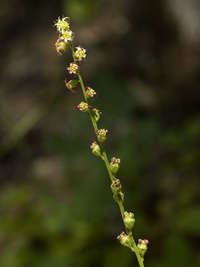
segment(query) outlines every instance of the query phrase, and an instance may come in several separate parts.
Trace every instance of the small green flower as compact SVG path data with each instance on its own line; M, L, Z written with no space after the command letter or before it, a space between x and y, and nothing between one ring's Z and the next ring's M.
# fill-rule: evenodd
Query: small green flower
M94 98L95 95L96 97L96 91L90 87L88 85L86 92L86 96L89 98Z
M124 194L122 192L122 188L120 180L116 178L114 178L111 184L111 188L113 195L114 200L117 202L122 201L123 203L124 199Z
M147 239L141 240L143 239L138 239L138 243L137 246L139 250L141 256L143 257L145 254L148 248L149 241Z
M135 222L134 213L125 211L124 213L124 217L123 221L124 219L124 224L127 230L130 231L132 230Z
M68 72L71 74L78 74L79 66L75 63L74 62L70 63L70 64L67 68Z
M79 111L86 112L89 110L90 106L89 107L88 103L82 101L78 106L77 104L77 108Z
M99 142L102 143L106 140L108 130L104 129L101 129L97 130L97 137Z
M67 48L67 44L65 43L61 37L59 38L58 38L55 44L57 53L61 55L65 52Z
M72 42L73 38L73 32L70 30L68 30L62 33L62 37L64 41L64 42L68 43Z
M100 147L95 140L91 145L90 147L92 151L93 154L97 156L101 156L101 151Z
M68 17L64 17L61 19L60 20L60 16L57 20L57 22L55 24L56 28L57 26L57 31L61 33L62 35L65 31L69 30L69 26L70 26L68 21L66 21L70 19Z
M111 160L110 164L110 168L112 173L115 174L118 172L120 161L120 159L118 158L113 157Z
M82 61L82 58L83 60L86 56L86 49L80 47L76 47L76 50L74 54L76 59L79 61Z
M123 232L116 238L120 241L121 245L131 248L129 247L131 247L131 243L130 238L125 232Z

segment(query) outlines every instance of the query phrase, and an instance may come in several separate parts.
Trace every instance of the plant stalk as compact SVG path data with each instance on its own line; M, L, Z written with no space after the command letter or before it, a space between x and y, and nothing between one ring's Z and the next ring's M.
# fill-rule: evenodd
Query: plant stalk
M130 238L131 242L131 250L135 253L139 266L140 267L144 267L144 263L143 262L144 260L142 256L140 255L139 250L137 246L133 236L132 231L128 231L126 228L126 231L128 234ZM101 149L102 157L103 160L106 166L107 171L111 182L112 183L115 177L113 175L111 171L110 166L108 159L107 154L102 143L98 142ZM82 91L84 99L87 104L89 104L88 101L86 94L86 89L79 69L78 74L78 78ZM97 123L93 117L91 112L89 109L88 113L94 129L95 135L97 134L98 128ZM123 202L124 201L118 200L117 203L119 207L121 215L124 224L124 214L125 210ZM74 49L72 44L70 47L72 52L72 56L75 63L77 63L77 61L74 54Z

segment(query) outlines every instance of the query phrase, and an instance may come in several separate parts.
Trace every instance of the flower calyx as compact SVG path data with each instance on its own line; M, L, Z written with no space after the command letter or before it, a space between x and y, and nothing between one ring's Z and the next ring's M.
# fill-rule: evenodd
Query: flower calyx
M100 143L106 142L105 141L107 138L107 134L108 130L104 129L100 129L98 130L97 131L97 138Z
M90 107L88 104L88 103L82 101L79 105L78 104L76 108L80 111L82 112L86 112L89 111Z
M149 241L147 239L141 240L143 239L138 239L138 244L137 245L139 252L142 257L144 257L145 254L148 248Z
M110 164L110 168L112 173L115 174L117 173L119 169L120 159L118 158L113 157L111 160Z

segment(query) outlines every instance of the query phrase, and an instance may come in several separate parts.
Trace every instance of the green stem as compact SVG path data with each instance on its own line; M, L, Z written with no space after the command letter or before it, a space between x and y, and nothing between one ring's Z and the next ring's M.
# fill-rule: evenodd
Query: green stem
M143 258L140 254L137 246L133 237L133 236L132 232L129 232L127 231L130 237L131 241L131 250L135 253L138 263L140 267L144 267ZM107 154L102 143L99 143L101 150L102 155L102 159L104 160L109 177L111 181L112 183L114 179L114 177L111 171L110 166L108 159ZM81 75L80 71L78 72L78 76L79 82L81 87L85 102L88 104L88 99L87 99L85 86ZM92 115L90 109L88 113L94 129L95 135L97 134L98 128L97 124L95 120ZM125 209L122 201L120 199L117 203L119 207L122 219L123 221L124 217L124 213ZM71 46L72 56L75 63L77 63L77 61L74 55L74 49L72 45Z
M132 245L131 249L135 254L138 261L140 267L144 267L144 260L142 256L141 258L141 256L138 249L132 234L132 232L130 232L129 235L131 238Z

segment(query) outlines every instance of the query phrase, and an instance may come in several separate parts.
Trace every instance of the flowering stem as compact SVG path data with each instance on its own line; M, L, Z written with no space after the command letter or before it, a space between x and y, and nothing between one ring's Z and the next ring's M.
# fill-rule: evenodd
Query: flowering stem
M136 255L137 260L140 267L144 267L143 258L140 254L139 250L136 244L132 234L132 231L126 231L129 233L130 243L131 241L131 246L130 248ZM102 143L100 142L99 141L99 145L101 149L102 156L101 156L104 162L105 162L106 168L108 172L109 177L112 183L115 179L110 168L110 165L108 159L107 154ZM85 102L89 105L88 100L86 94L86 90L80 70L78 72L78 76L79 82L81 87ZM96 122L92 115L91 111L89 110L88 109L89 116L93 126L95 134L96 136L98 129L98 127ZM125 209L122 200L118 200L116 201L119 207L122 219L123 220L124 219L124 215ZM72 56L75 63L77 62L76 58L75 58L73 45L71 45Z
M80 84L85 102L82 101L77 107L78 110L88 113L93 126L94 132L97 138L98 142L93 142L91 146L92 152L95 155L101 158L104 162L110 179L113 196L119 207L122 219L126 232L122 232L117 238L123 246L125 246L135 253L139 266L140 267L144 267L144 255L147 250L148 240L139 239L137 245L134 239L132 231L135 222L134 213L125 211L124 204L124 194L123 194L120 180L115 177L115 175L119 169L120 159L113 157L110 163L106 152L104 148L104 142L107 137L107 129L98 129L97 121L99 120L101 112L100 112L95 108L91 109L91 107L89 104L89 98L93 98L96 94L95 90L90 87L85 87L82 76L80 70L79 62L86 57L86 50L80 47L76 47L76 51L74 51L73 42L73 33L70 29L69 18L65 17L61 19L59 17L55 25L59 33L59 37L55 44L57 52L61 55L69 46L72 53L73 60L67 68L69 74L73 74L77 75L77 78L69 81L65 81L66 86L72 93L74 87L76 87L77 83L81 83Z

